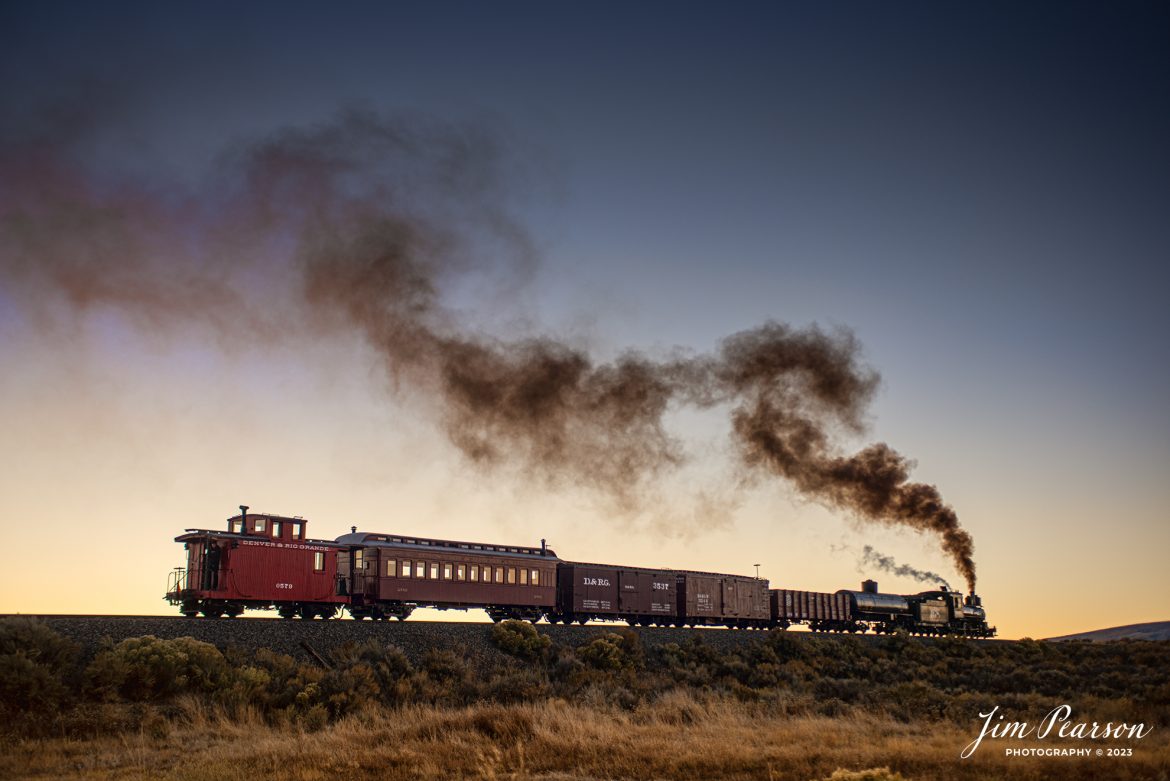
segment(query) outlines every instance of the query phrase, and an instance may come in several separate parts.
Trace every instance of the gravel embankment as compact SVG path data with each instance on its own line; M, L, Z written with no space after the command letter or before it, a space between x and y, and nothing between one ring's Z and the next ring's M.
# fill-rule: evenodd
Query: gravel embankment
M307 661L311 659L302 642L325 657L335 648L349 642L362 642L372 638L383 644L398 646L415 662L429 649L451 650L477 664L489 663L500 654L492 642L490 623L421 621L417 620L379 622L344 619L304 621L267 618L206 619L171 616L43 616L29 616L44 621L50 628L80 644L86 657L93 655L107 638L115 643L125 638L149 635L164 638L189 636L224 649L234 645L243 649L268 648ZM718 651L725 651L766 638L766 632L715 628L685 629L665 628L634 628L648 647L697 639ZM569 626L540 623L535 628L561 645L580 646L598 634L627 626L623 623ZM836 635L791 631L789 635L802 641L816 637L833 640L854 637L863 642L884 642L884 635ZM995 640L967 640L974 643L1001 643L1013 641ZM914 638L926 644L939 641L929 638Z
M188 636L213 644L222 649L232 645L247 649L265 647L305 660L310 658L302 642L323 655L348 642L360 642L373 638L382 643L399 647L413 660L418 660L429 648L452 650L468 659L486 660L499 653L491 642L491 624L463 622L316 620L312 621L259 618L218 619L138 616L46 616L32 616L43 621L52 629L78 643L87 656L96 652L107 638L115 643L125 638L149 635L164 638ZM763 632L719 629L635 628L647 646L685 642L694 636L720 651L764 638ZM572 646L581 645L597 634L622 627L626 624L575 626L541 624L536 629L559 643Z

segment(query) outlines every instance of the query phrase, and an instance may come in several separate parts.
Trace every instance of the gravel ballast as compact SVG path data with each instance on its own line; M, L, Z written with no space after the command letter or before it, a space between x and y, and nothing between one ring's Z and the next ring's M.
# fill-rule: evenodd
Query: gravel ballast
M305 621L300 619L256 618L215 619L160 616L76 616L40 615L31 617L42 621L55 631L79 644L87 656L94 654L107 640L116 643L126 638L150 635L162 638L192 637L224 649L232 645L246 649L265 647L307 661L311 659L302 642L324 656L342 644L374 639L381 643L399 647L415 662L430 649L451 650L469 659L489 657L499 653L491 641L492 624L480 622L387 621L381 622L342 619ZM634 628L647 646L685 642L694 636L720 651L764 638L765 632L721 629ZM572 626L536 624L537 631L564 645L577 646L604 632L626 627L625 623Z

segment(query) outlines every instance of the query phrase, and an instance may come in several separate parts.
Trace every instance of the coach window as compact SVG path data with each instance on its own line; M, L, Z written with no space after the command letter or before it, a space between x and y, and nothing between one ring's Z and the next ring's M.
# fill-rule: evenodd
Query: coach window
M386 577L394 577L396 573L396 563L394 559L390 559L386 561Z
M528 571L522 567L519 571L520 585L528 585Z
M452 580L452 565L448 563L443 563L443 580Z
M466 564L457 564L456 567L456 580L460 581L464 581L466 578Z
M254 526L253 528L254 532L264 532L266 527L266 520L262 518L256 518L254 521Z
M430 563L430 578L438 580L439 576L439 564L434 562Z
M272 538L281 538L281 523L274 520L272 524Z
M314 552L314 571L324 571L324 552Z
M495 567L495 583L504 583L504 567Z
M535 586L539 584L539 571L535 569L531 569L530 578L531 585Z
M400 577L409 578L411 574L411 562L408 560L402 560L400 567Z
M479 569L479 565L475 564L471 564L469 572L469 580L473 582L478 581Z
M426 577L426 567L425 562L421 561L415 561L415 577L421 579Z
M516 583L516 576L517 578L516 568L507 568L507 583L511 585Z

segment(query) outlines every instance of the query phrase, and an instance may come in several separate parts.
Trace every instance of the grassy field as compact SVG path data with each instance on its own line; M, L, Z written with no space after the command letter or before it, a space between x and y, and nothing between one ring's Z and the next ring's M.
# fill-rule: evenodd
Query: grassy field
M897 635L874 642L768 633L736 650L717 650L698 641L648 648L628 630L594 636L577 646L556 644L527 625L508 621L492 630L493 653L462 656L449 650L429 652L414 662L396 648L371 642L335 649L322 666L266 650L221 649L190 639L131 638L87 656L43 625L25 620L0 621L0 779L161 779L222 781L268 779L798 779L802 781L946 781L953 779L1170 779L1170 644L1146 642L1091 644L924 642ZM1154 730L1140 741L987 739L972 758L959 754L980 733L980 714L998 706L1012 718L1035 721L1063 702L1072 706L1076 721L1143 722ZM1132 757L1005 756L1006 748L1130 748Z
M425 706L349 716L314 733L292 726L274 728L261 718L225 717L189 697L179 704L183 718L152 723L133 732L87 739L30 739L7 743L0 755L0 777L11 779L174 779L178 781L223 781L351 779L716 779L892 779L946 781L950 779L1160 779L1170 774L1170 743L1166 733L1149 735L1131 757L1094 760L1040 757L1005 757L999 747L984 746L972 759L960 760L959 753L973 735L955 724L934 722L904 722L860 713L836 717L779 718L744 703L719 699L702 701L677 691L634 711L590 707L553 700L536 704L482 705L460 708Z

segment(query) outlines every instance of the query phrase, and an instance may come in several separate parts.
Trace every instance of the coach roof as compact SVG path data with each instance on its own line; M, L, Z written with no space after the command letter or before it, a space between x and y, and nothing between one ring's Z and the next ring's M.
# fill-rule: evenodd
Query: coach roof
M556 553L551 548L478 543L435 539L401 535L359 532L355 532L337 537L336 543L348 545L360 545L368 547L381 547L421 551L445 551L481 555L494 555L552 560L558 560Z

